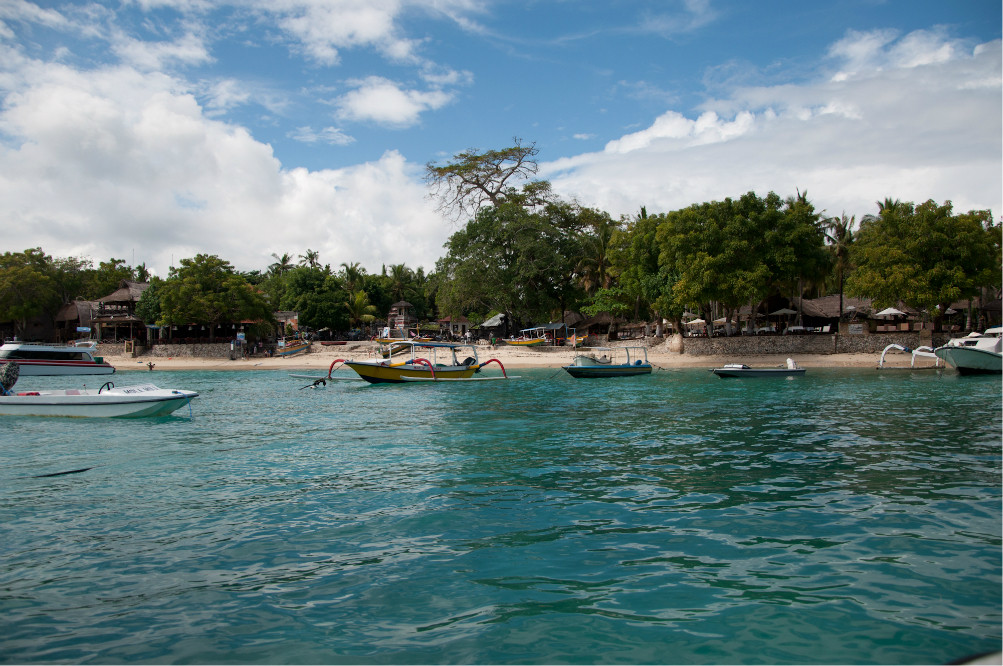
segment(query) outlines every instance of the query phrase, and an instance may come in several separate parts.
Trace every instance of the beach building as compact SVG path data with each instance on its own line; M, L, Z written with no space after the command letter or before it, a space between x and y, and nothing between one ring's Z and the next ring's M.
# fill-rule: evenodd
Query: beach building
M96 311L92 319L95 330L95 338L103 342L114 342L122 340L138 340L143 345L147 340L147 330L145 322L135 314L135 309L143 293L149 287L149 283L122 280L117 290L99 299Z

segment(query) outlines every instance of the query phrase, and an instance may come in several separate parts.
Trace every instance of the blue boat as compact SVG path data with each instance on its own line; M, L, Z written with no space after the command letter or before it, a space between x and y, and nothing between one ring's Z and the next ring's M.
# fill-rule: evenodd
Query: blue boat
M606 347L596 347L590 348L589 352L576 356L570 365L562 367L574 378L596 378L632 376L652 373L652 366L648 361L645 347L641 346L612 348Z

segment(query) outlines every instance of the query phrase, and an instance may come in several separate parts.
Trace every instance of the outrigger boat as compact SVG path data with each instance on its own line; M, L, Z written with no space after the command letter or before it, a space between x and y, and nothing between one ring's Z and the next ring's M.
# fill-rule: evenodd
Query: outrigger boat
M483 363L478 360L476 345L431 342L397 341L393 346L393 353L401 356L403 360L396 360L392 357L362 360L336 359L331 365L326 377L313 378L316 382L346 378L333 376L339 363L348 366L363 380L370 383L403 383L421 381L480 381L516 378L508 375L502 363L497 359L491 359ZM472 376L491 363L496 363L501 369L502 376L478 377ZM465 356L462 361L459 356Z
M294 355L298 353L307 351L310 345L308 341L296 339L287 341L283 340L278 340L276 351L276 355L282 357L286 357Z
M652 373L652 366L648 361L645 347L636 346L618 348L602 347L591 348L590 353L582 354L575 357L571 364L563 367L570 375L576 378L591 378L632 376Z
M793 377L803 375L807 372L789 357L785 365L772 367L753 367L743 364L726 364L721 368L715 368L711 371L720 378L766 377Z
M545 334L545 329L542 327L535 327L537 328L521 329L519 338L502 339L504 343L511 346L530 347L540 346L548 343L548 339Z

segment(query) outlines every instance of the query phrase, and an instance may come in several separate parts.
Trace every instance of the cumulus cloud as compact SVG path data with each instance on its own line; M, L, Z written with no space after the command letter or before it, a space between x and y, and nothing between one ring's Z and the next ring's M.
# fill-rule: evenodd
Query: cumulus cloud
M344 120L361 121L370 121L385 125L399 127L408 127L418 122L421 113L427 110L440 108L451 101L453 95L439 90L422 91L401 89L397 83L381 77L371 76L363 80L350 82L357 87L337 100L338 117Z
M267 145L255 140L244 128L209 118L181 81L124 67L86 72L35 62L31 82L9 97L0 115L0 126L13 140L0 147L0 218L5 220L5 247L15 249L39 246L55 256L116 257L145 264L164 276L171 264L200 252L218 254L241 270L266 269L272 252L295 254L309 248L319 251L323 263L359 262L372 271L389 262L431 268L449 231L426 199L419 166L409 165L399 153L390 151L377 160L348 168L317 171L284 169Z
M916 201L953 199L956 209L991 208L997 216L1003 211L1002 127L1000 42L979 46L950 40L937 32L921 31L898 38L888 33L851 33L829 50L837 75L824 75L812 84L737 88L729 97L709 100L696 118L668 110L646 128L609 142L603 150L541 165L540 175L551 179L555 190L616 214L633 214L644 204L650 212L672 210L703 201L772 190L784 195L808 189L810 199L830 214L865 214L875 212L874 202L888 197Z

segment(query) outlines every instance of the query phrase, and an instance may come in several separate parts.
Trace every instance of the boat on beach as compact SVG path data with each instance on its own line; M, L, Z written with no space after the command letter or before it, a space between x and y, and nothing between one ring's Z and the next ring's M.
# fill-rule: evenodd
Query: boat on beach
M795 377L804 375L806 371L789 357L785 365L769 367L752 367L740 363L726 364L720 368L715 368L711 371L720 378L748 378L771 377Z
M630 346L617 348L601 347L590 348L589 352L577 355L573 360L571 364L563 367L573 378L593 378L633 376L652 373L652 367L647 358L647 348L640 346Z
M509 378L501 361L493 358L481 364L478 358L476 345L431 342L398 341L394 345L393 353L387 358L360 360L337 359L329 368L328 378L333 379L332 372L340 361L357 373L360 378L370 383L402 383L418 381L478 381ZM501 369L502 376L478 377L472 376L491 363L496 363ZM399 354L400 360L394 360L393 354Z
M535 328L522 329L519 336L501 340L507 345L521 347L534 347L547 344L548 340L543 327L533 327Z
M978 374L1003 374L1003 327L988 328L983 334L974 333L962 338L955 338L950 340L944 345L934 350L935 355L957 370L961 375Z
M308 341L296 339L297 340L279 340L276 349L276 355L282 357L288 357L308 350L310 345Z
M15 341L6 341L0 348L0 362L11 361L19 365L20 376L104 375L115 373L115 368L99 356L95 356L96 342L90 340L67 344L58 344Z

